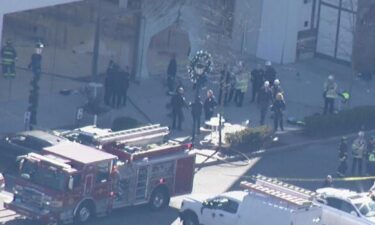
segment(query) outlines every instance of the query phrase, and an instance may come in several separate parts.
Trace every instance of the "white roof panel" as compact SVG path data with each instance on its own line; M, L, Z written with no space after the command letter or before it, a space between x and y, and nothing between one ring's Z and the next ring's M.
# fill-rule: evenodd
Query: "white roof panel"
M103 161L115 159L117 158L116 156L96 149L91 147L86 146L78 143L72 142L64 142L57 145L45 148L44 150L49 153L51 153L62 157L65 158L85 164L89 164L98 162Z

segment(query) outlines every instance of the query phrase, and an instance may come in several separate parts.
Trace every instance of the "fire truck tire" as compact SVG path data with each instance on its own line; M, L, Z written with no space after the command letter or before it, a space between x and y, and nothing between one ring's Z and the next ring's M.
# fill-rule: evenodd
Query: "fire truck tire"
M181 224L186 225L199 225L199 223L198 218L196 214L192 212L185 212L184 215L183 219L183 223Z
M94 215L94 206L92 203L85 201L79 206L74 217L75 224L84 224L91 220Z
M151 196L150 198L149 205L152 210L159 210L169 205L170 197L170 196L166 187L158 187L153 191Z

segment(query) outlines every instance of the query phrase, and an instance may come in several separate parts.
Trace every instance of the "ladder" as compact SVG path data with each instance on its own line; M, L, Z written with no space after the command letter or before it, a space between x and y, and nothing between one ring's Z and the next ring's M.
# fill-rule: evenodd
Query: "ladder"
M97 135L94 137L97 142L101 144L103 144L111 142L116 142L125 143L129 145L133 143L141 142L141 141L145 142L145 140L149 140L147 144L152 143L156 141L161 142L165 136L169 134L169 128L165 126L165 127L160 126L160 124L156 124L154 125L145 126L138 128L130 129L121 131L113 132L111 132L107 134L101 135Z
M291 195L298 196L298 197L310 200L316 197L317 193L297 186L287 183L286 183L274 178L270 178L262 175L257 175L255 178L256 184L266 187L272 188Z
M288 193L283 192L279 190L257 184L252 183L244 181L245 182L241 182L241 187L250 191L272 197L272 198L280 200L280 201L288 203L298 207L309 207L313 204L310 200L296 196L293 195Z
M147 184L148 174L148 168L147 166L143 166L138 169L138 173L136 186L135 195L136 195L135 199L136 201L140 201L146 199Z

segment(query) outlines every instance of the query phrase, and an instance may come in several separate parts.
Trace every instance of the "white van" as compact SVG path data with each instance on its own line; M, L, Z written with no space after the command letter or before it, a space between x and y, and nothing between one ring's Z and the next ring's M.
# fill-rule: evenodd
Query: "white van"
M183 225L253 225L304 225L322 225L321 220L322 213L321 208L306 200L283 193L277 196L263 193L248 191L232 191L214 197L210 197L199 195L193 195L183 200L180 212L180 218L183 222Z

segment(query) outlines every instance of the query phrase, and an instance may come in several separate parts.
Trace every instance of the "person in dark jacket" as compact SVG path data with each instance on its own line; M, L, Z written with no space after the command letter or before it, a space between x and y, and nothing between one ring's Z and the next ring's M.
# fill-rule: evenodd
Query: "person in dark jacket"
M173 53L169 63L167 70L167 84L169 93L174 91L175 82L177 71L177 66L176 55L174 54Z
M223 69L220 73L221 74L220 77L219 90L219 94L218 103L220 104L224 103L224 106L227 102L227 98L229 90L230 85L230 81L231 75L227 65L225 63ZM223 98L225 99L222 99Z
M115 87L116 95L116 106L118 109L121 105L126 106L127 98L127 92L129 87L130 81L130 76L129 69L127 66L124 71L120 69L118 72L118 74L116 77L116 89Z
M212 90L208 90L207 93L207 97L204 102L204 106L205 118L206 121L211 119L213 117L214 109L217 105L217 103L213 94L213 92Z
M114 96L114 89L116 68L115 63L113 60L110 60L108 66L107 65L106 75L104 83L104 103L108 106L110 105Z
M276 95L276 99L273 104L271 109L274 113L274 131L278 131L278 125L282 131L284 131L283 122L283 114L286 106L285 103L283 96L280 92Z
M341 139L339 147L339 165L337 171L338 176L343 177L347 174L346 173L348 167L347 163L348 155L348 146L347 139L344 135Z
M177 128L178 130L182 130L182 124L184 117L183 113L183 109L188 107L184 95L183 97L184 90L181 86L176 93L176 94L173 95L171 100L172 112L172 116L173 120L172 125L172 129L176 129L176 122L177 124Z
M261 64L257 64L257 68L253 70L252 70L251 74L252 90L252 97L251 102L254 102L257 96L260 89L261 89L264 82L264 72L261 66Z
M193 131L195 128L198 135L200 134L200 130L201 118L203 108L203 104L199 96L198 95L193 103L191 103L191 112L193 120Z
M257 101L259 105L261 117L260 122L261 125L264 125L265 120L268 109L270 106L272 102L272 92L269 86L269 82L265 80L264 85L260 90L258 95L258 99Z
M276 78L276 72L274 68L272 67L272 63L269 61L268 60L265 64L264 75L265 80L268 81L269 81L271 88L273 85L274 81Z
M34 75L35 76L40 77L41 73L42 54L42 47L37 47L40 45L37 45L35 51L36 52L32 54L30 62L28 66L29 69L31 69Z

